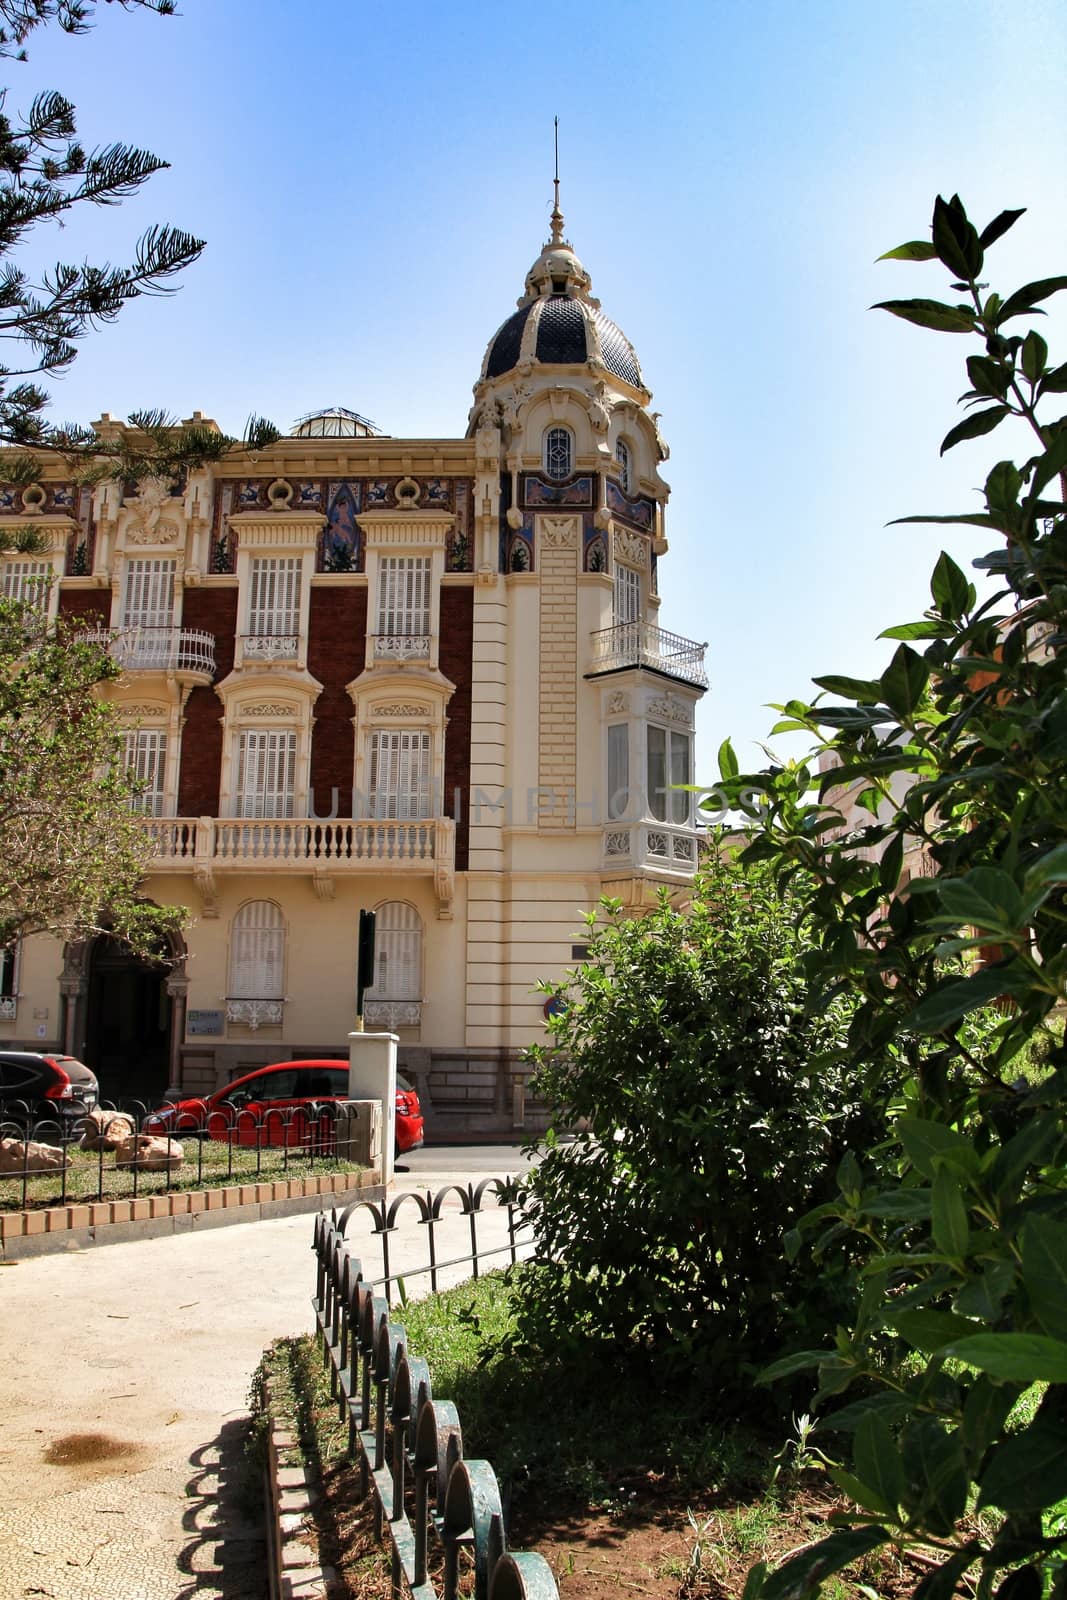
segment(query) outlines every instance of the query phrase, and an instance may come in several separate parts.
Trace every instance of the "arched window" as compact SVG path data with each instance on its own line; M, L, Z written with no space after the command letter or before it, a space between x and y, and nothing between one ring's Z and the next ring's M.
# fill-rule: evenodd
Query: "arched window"
M280 908L271 901L251 901L241 907L234 919L231 935L228 1000L233 1001L268 1001L276 1003L278 1016L259 1020L281 1020L281 1006L284 990L285 924ZM230 1020L248 1020L231 1015Z
M632 494L631 455L629 447L624 440L620 439L616 442L615 453L620 469L620 485L623 492L628 496Z
M421 957L422 923L416 909L404 903L390 902L380 907L376 913L374 983L366 998L376 1001L418 1001L421 997Z
M552 426L545 431L543 442L543 464L546 475L553 480L561 480L569 476L573 469L573 436L568 428L560 426Z

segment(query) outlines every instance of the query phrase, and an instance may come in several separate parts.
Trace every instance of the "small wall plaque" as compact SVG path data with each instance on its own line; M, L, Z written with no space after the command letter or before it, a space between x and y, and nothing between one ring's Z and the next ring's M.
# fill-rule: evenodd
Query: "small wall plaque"
M191 1037L210 1035L220 1035L224 1032L225 1014L223 1010L191 1010L187 1013L187 1035Z

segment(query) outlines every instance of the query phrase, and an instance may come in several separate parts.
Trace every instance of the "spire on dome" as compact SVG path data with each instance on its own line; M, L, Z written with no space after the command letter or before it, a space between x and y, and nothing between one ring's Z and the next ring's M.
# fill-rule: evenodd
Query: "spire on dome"
M554 204L551 216L551 244L559 245L565 242L563 234L564 224L564 218L560 206L560 193L558 139L558 128L559 120L557 114L554 118L555 167L554 178Z

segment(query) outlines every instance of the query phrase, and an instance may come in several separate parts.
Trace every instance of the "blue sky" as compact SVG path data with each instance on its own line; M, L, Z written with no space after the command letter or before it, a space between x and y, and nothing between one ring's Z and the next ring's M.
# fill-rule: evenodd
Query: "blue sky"
M935 193L958 191L980 226L1005 206L1030 208L988 260L989 282L1005 287L1066 270L1067 10L1059 0L974 0L957 8L922 0L667 0L567 10L396 0L388 7L346 0L185 0L173 21L102 6L96 31L80 40L41 30L25 67L8 62L9 107L25 107L38 87L59 87L75 101L85 143L138 142L172 162L135 200L77 221L34 246L34 256L123 260L145 225L165 220L205 236L209 247L173 299L142 301L90 340L56 393L57 421L159 404L183 417L198 407L238 434L253 410L286 427L300 414L332 402L353 406L396 435L461 435L486 342L512 308L549 228L553 114L560 115L562 193L568 233L607 312L633 340L671 448L670 555L662 565L663 626L707 642L712 689L701 707L698 776L713 775L715 747L728 733L749 762L774 719L764 703L804 694L815 673L871 674L888 658L878 630L920 614L941 538L933 529L885 527L896 515L967 508L993 460L1029 449L1002 432L937 458L964 382L965 338L928 334L867 308L876 300L944 292L940 268L874 262L882 251L926 231ZM1058 308L1041 327L1062 360L1067 317ZM983 541L949 535L958 560L981 552Z

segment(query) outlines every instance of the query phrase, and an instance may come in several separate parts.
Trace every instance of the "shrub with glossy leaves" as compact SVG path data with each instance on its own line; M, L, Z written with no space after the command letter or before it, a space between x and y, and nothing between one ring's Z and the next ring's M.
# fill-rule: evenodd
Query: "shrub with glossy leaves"
M660 1366L710 1379L741 1400L759 1363L812 1326L828 1328L841 1304L843 1268L789 1266L782 1242L800 1215L832 1192L834 1170L850 1142L873 1143L880 1130L855 1073L834 1064L832 1052L846 1037L850 1009L842 1002L811 1011L799 960L806 946L789 897L780 897L768 876L745 876L726 859L703 868L690 906L677 912L664 899L650 916L633 921L605 901L586 963L562 992L566 1005L552 1023L553 1044L532 1051L538 1067L535 1086L553 1107L554 1126L531 1181L529 1207L538 1238L538 1263L523 1283L520 1335L543 1350L586 1345L595 1357L654 1353ZM556 1133L577 1128L572 1142Z

